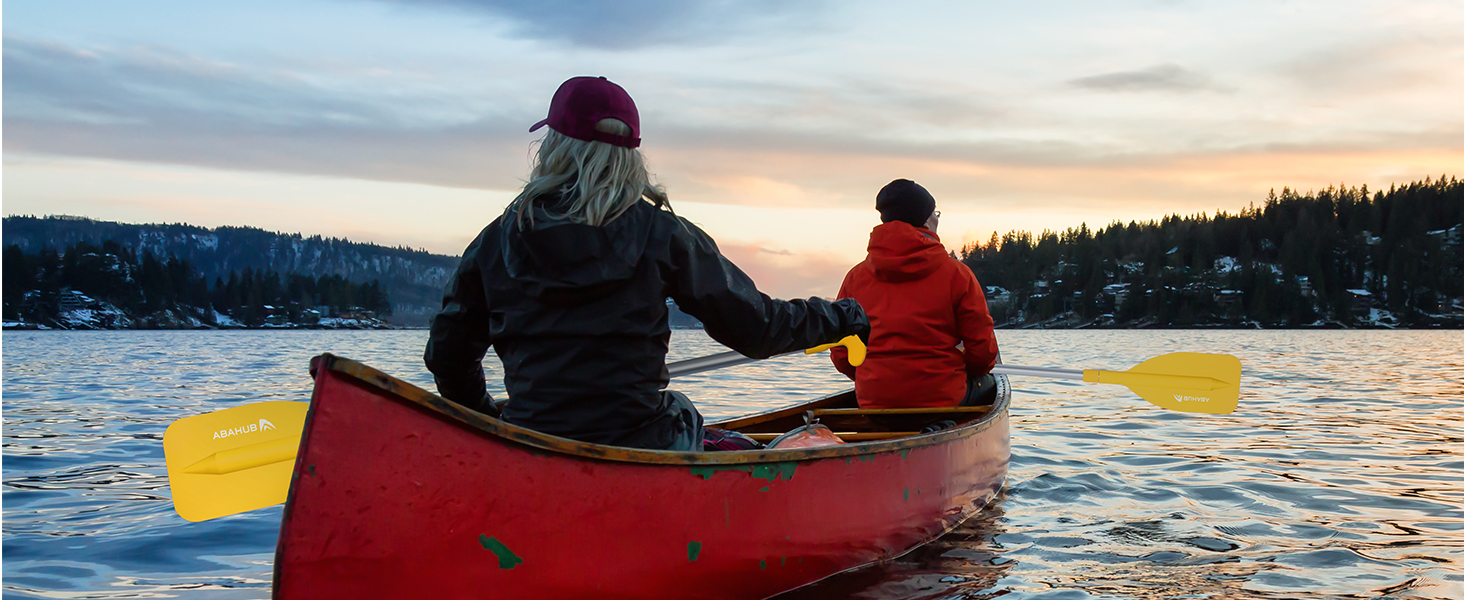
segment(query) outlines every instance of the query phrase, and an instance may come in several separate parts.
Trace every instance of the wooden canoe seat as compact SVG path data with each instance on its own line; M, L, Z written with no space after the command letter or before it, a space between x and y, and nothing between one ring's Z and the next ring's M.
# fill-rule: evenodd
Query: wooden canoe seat
M969 413L983 414L990 411L991 406L959 406L955 407L934 407L887 409L830 408L824 409L815 409L811 411L817 418L826 415L901 415L958 413L964 414Z
M912 420L933 422L947 419L963 423L979 417L989 412L990 406L977 406L975 407L949 407L882 409L837 408L814 409L811 416L835 431L874 432L884 432L893 428L904 429L908 427L886 427L892 419L884 419L880 423L869 417L894 417L908 415L925 418L916 418Z
M836 436L847 442L868 441L883 440L916 435L920 432L835 432ZM748 433L747 436L761 443L767 444L781 435L780 433Z
M965 422L990 411L991 406L978 406L974 407L951 407L884 409L835 408L814 409L808 412L821 423L835 429L835 435L847 442L884 440L919 435L918 431L877 431L880 427L867 418L871 415L931 415L935 418L946 417L959 422ZM768 443L783 434L777 433L746 433L749 437L761 443Z
M767 443L786 432L802 426L814 419L828 427L845 442L875 441L919 435L920 425L905 425L875 422L869 417L875 415L927 417L909 419L913 421L929 421L952 420L958 423L966 423L983 417L990 412L991 406L883 409L859 409L853 390L819 399L814 403L788 407L717 423L709 423L708 426L740 432L762 443Z

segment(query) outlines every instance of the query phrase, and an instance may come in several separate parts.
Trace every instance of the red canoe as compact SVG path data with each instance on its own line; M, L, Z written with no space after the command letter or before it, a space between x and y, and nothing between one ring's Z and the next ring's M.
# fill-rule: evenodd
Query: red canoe
M894 558L943 534L983 507L1003 485L1009 463L1009 387L1001 377L997 402L988 409L950 411L961 426L931 434L879 431L847 391L797 406L713 424L764 440L804 424L810 413L850 443L805 449L728 452L647 451L576 442L518 427L477 413L355 361L326 354L312 362L315 387L284 514L275 563L274 596L281 599L360 598L638 598L761 599L858 567Z

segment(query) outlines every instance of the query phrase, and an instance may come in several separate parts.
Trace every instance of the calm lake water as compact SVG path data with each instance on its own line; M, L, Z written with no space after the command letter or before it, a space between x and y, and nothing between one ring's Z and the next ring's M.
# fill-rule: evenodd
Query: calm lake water
M797 598L1464 598L1464 332L1326 331L1029 331L998 331L1005 362L1020 365L1123 370L1151 356L1181 350L1239 355L1245 368L1240 407L1232 416L1180 414L1153 407L1120 387L1013 377L1012 463L1006 491L985 512L936 542L891 563L844 575L791 595ZM7 332L3 334L3 585L5 598L268 598L280 506L196 524L184 521L172 511L161 440L165 428L176 419L249 402L309 398L308 358L327 351L362 361L431 389L419 358L426 332ZM822 357L794 356L676 380L711 419L794 403L849 386ZM723 350L699 331L678 331L672 361Z

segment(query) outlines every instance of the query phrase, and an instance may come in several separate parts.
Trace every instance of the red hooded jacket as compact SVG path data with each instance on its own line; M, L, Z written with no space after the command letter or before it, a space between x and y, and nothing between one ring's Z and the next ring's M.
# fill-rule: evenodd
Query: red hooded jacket
M855 298L864 308L872 324L867 357L861 367L850 366L845 349L836 347L830 354L837 369L854 380L859 404L862 408L902 408L955 406L965 397L968 378L987 374L995 364L998 348L982 287L968 267L948 255L935 233L897 220L873 228L868 246L868 258L847 272L838 298Z

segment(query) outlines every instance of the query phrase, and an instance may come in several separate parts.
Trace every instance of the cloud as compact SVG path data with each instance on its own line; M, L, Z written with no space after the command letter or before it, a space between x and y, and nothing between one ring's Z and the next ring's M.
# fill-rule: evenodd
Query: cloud
M735 241L719 242L718 247L724 255L752 278L759 289L773 297L787 299L815 296L832 299L836 296L845 274L854 264L848 258L834 254L816 253L768 252L764 243Z
M515 188L528 168L528 134L521 125L536 120L542 107L516 93L482 108L483 100L464 91L459 95L392 82L390 94L379 91L383 83L245 67L151 47L82 49L7 36L4 41L6 151L407 182L485 189ZM842 158L870 161L930 160L1036 164L1092 161L1104 153L1060 140L925 141L899 132L901 127L947 130L993 120L1004 108L970 90L946 86L924 94L915 88L847 80L825 92L785 85L748 85L741 93L761 101L741 104L712 115L672 116L648 128L647 153L687 173L691 189L741 193L740 202L826 203L828 182L793 183L781 173L777 180L738 167L748 155L761 155L786 167L803 165L810 176ZM737 91L735 82L695 89L690 104Z
M1114 72L1069 80L1068 84L1075 87L1099 91L1114 92L1138 92L1161 91L1176 92L1217 91L1223 89L1212 82L1209 76L1172 64L1161 64L1138 70Z
M946 201L987 209L1017 206L1038 209L1082 204L1131 205L1191 201L1213 208L1251 199L1252 189L1294 183L1274 179L1241 188L1213 183L1232 176L1225 172L1203 175L1206 165L1263 163L1273 157L1304 155L1375 155L1432 148L1459 149L1461 123L1435 117L1417 124L1383 120L1335 125L1285 124L1192 107L1199 101L1229 103L1229 96L1187 97L1182 115L1108 114L1101 120L1024 106L999 93L956 82L885 81L832 77L801 86L790 83L700 79L644 84L645 151L675 199L731 205L868 208L875 191L895 177L919 179ZM544 98L513 91L421 86L402 79L355 80L349 75L248 67L153 47L81 48L8 36L4 39L6 153L45 154L498 190L516 190L529 165L527 124L540 118Z
M529 114L504 117L501 112L464 116L465 99L426 94L408 98L387 98L312 81L306 76L246 68L147 47L89 51L6 36L4 44L6 151L319 175L493 189L510 185L526 169L525 132L517 124L531 122Z
M767 35L776 30L800 30L803 35L820 23L829 3L824 0L752 0L746 1L702 0L396 0L403 4L457 9L464 12L506 19L512 23L514 34L524 38L562 42L585 47L615 50L636 49L662 45L697 46L720 44L735 38L751 35Z
M1340 93L1352 97L1360 95L1389 94L1432 88L1460 75L1456 69L1440 69L1436 61L1438 56L1461 55L1457 43L1447 43L1424 36L1406 39L1381 39L1317 48L1285 61L1276 71L1283 79L1303 92L1333 98Z

